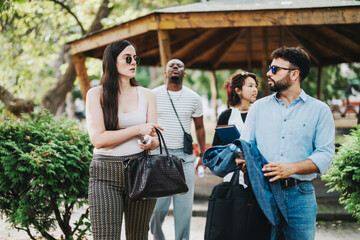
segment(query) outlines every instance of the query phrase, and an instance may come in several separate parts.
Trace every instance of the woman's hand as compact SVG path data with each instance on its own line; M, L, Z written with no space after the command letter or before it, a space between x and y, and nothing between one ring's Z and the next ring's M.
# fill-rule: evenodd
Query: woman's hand
M153 123L146 123L144 124L139 125L139 135L144 135L142 136L149 135L153 135L155 132L155 128L157 128L161 130L162 130L164 129L157 124Z
M138 144L141 149L151 149L153 140L154 137L153 137L149 135L145 135L143 139L144 140L138 140Z

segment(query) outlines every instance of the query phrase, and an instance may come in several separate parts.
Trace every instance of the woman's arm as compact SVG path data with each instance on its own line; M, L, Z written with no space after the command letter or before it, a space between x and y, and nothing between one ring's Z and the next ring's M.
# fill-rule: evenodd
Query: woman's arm
M156 127L162 130L164 130L159 126L157 124L157 109L156 96L151 90L144 88L144 94L146 99L147 105L147 123L152 124L156 124ZM159 145L159 140L155 131L154 130L151 134L144 136L144 140L148 141L145 144L140 141L138 141L140 148L145 149L152 149L150 150L156 149Z
M105 126L103 115L103 111L100 103L100 99L102 90L100 87L94 87L88 91L86 100L86 115L87 127L91 142L96 148L100 148L113 147L118 145L136 136L141 135L145 135L150 134L157 125L152 123L149 123L133 126L125 129L106 131Z

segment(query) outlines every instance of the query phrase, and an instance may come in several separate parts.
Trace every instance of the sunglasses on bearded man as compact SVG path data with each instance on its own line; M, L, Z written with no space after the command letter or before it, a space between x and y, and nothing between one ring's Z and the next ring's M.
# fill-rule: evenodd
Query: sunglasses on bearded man
M126 56L125 60L127 64L131 64L132 60L133 58L138 66L140 62L140 58L136 56L132 58L131 56Z
M271 70L271 72L275 75L279 69L290 70L288 71L299 70L297 69L286 68L274 65L271 66L270 64L268 67L268 71Z

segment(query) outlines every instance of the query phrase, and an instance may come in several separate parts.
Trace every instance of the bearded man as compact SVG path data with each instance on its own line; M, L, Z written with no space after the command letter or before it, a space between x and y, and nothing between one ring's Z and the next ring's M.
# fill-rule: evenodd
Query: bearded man
M310 59L308 55L303 49L282 47L272 52L272 62L268 69L267 75L270 89L276 93L256 101L250 109L241 138L246 141L254 144L269 163L262 168L265 177L269 177L269 182L280 181L283 194L288 218L288 223L282 217L276 226L272 228L272 239L311 240L315 238L317 205L315 196L315 192L312 180L321 174L325 173L331 164L335 149L335 129L333 117L328 105L306 94L301 88L301 82L307 77L310 67ZM243 162L243 159L236 159L237 163Z

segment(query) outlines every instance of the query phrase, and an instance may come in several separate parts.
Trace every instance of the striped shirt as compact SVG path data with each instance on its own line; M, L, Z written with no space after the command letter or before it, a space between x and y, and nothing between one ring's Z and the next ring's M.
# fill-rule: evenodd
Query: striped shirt
M176 149L183 148L183 131L180 124L178 119L171 104L169 97L166 90L168 85L163 85L152 90L156 95L157 106L158 122L159 125L164 128L163 134L166 144L169 149ZM195 92L187 87L183 86L180 91L169 91L172 100L181 122L186 132L189 133L191 132L191 122L192 118L202 117L203 111L201 99L199 95Z

